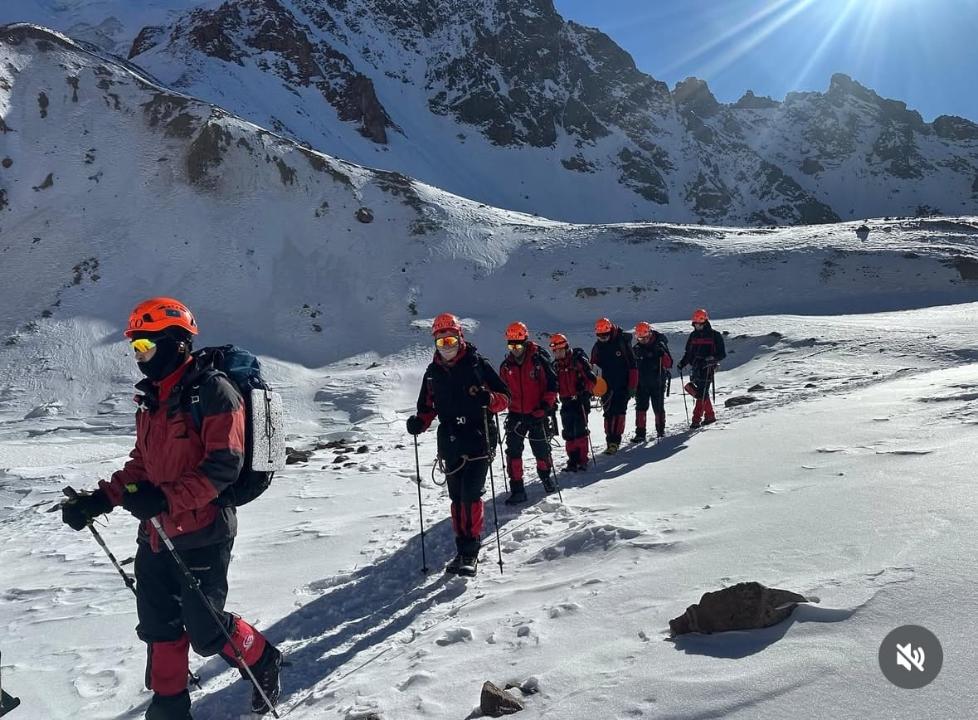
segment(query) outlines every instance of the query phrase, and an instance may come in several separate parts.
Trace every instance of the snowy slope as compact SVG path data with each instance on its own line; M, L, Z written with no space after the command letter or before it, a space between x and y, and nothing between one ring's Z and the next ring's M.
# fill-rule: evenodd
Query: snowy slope
M484 679L527 688L525 718L814 718L968 717L973 706L975 533L973 479L978 298L974 217L872 222L865 240L848 224L765 231L668 225L576 226L495 210L398 176L351 165L303 148L208 105L156 87L145 78L43 30L21 27L0 33L0 159L2 279L0 290L0 626L4 687L25 700L13 718L140 718L144 649L135 637L132 598L89 537L66 530L48 510L64 486L87 487L119 466L131 446L134 367L119 332L131 304L149 294L174 293L198 311L205 342L237 341L258 350L288 402L290 446L314 451L308 463L292 465L258 503L243 509L231 578L230 608L254 620L290 652L285 701L291 718L462 718L470 715ZM650 319L679 347L695 305L708 306L731 351L719 377L719 399L754 388L755 404L721 411L719 424L690 436L678 392L668 399L669 436L659 444L632 447L588 473L563 479L563 503L530 484L531 505L519 513L498 504L504 574L498 573L491 518L478 579L445 579L438 571L452 550L444 490L432 481L433 432L419 439L429 575L419 573L418 500L412 449L402 429L431 351L426 329L432 315L449 308L466 317L470 337L497 363L504 323L523 318L537 337L560 329L588 348L593 319L606 313L624 326ZM667 623L707 590L752 579L821 597L785 623L764 632L662 642ZM898 691L880 676L875 653L886 632L910 621L930 627L944 643L945 667L937 681L922 692ZM240 718L248 693L221 662L193 659L205 685L195 696L198 718ZM134 551L135 522L117 511L102 532L121 558ZM361 206L374 211L370 224L353 217ZM594 445L604 446L594 414ZM493 480L502 495L499 460Z
M969 672L978 658L968 639L975 606L969 578L975 573L973 473L976 304L888 314L826 317L764 316L717 323L730 331L731 364L720 376L720 397L760 382L755 405L720 412L721 423L692 437L683 431L682 400L668 399L669 436L657 445L633 447L585 474L563 479L563 504L531 484L531 505L518 514L498 503L505 573L498 574L491 521L478 579L444 579L437 570L452 553L445 492L428 478L434 447L430 433L420 439L429 576L421 575L412 454L400 425L410 408L425 358L414 349L383 359L375 371L342 363L312 375L296 366L274 366L288 393L308 400L318 388L320 403L295 412L295 444L313 448L345 436L371 451L334 464L338 450L324 448L284 473L261 504L244 509L232 574L232 608L252 616L293 658L284 683L291 718L462 718L470 715L483 680L524 686L528 718L653 717L778 718L804 707L811 718L966 717L975 699ZM123 409L114 413L11 422L3 426L0 527L5 584L0 609L7 686L18 691L35 717L139 718L142 656L130 596L89 539L65 529L47 509L65 484L87 485L117 466L128 449ZM743 580L758 580L822 599L771 630L663 643L667 621L707 591ZM926 625L944 642L945 668L925 691L905 692L886 684L876 666L876 649L887 631L909 622ZM199 718L238 718L248 694L221 662L195 662L206 688L194 695ZM134 523L115 513L102 532L121 555L131 551ZM684 326L664 327L676 343Z

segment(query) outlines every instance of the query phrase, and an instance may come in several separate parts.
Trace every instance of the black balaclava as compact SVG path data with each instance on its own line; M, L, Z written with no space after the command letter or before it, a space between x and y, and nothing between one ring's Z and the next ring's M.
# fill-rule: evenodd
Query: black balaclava
M151 337L156 346L156 352L148 362L136 362L140 370L151 381L158 382L167 377L181 366L186 359L188 346L186 340L177 339L167 334Z

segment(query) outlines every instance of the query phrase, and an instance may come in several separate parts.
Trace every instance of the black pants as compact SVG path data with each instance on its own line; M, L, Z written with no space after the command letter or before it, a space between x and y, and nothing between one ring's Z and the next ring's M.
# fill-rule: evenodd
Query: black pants
M658 415L664 412L665 387L665 383L657 380L652 383L645 385L640 383L637 389L636 398L636 411L641 412L646 412L651 404L654 413Z
M191 589L170 553L166 548L155 554L145 543L139 543L135 560L135 568L138 624L137 635L146 643L175 641L180 639L186 629L192 647L197 654L205 657L220 653L227 640L196 592ZM203 593L218 612L226 628L230 631L234 617L223 611L228 591L227 575L233 541L223 543L192 549L179 550L180 556L199 583Z
M547 428L547 418L536 418L531 415L510 413L507 417L505 424L506 440L506 448L505 453L508 460L508 466L511 479L514 483L522 483L523 478L522 457L524 449L524 438L528 441L532 452L537 462L538 473L543 477L549 475L551 450Z
M469 460L456 456L444 459L446 471L446 483L451 503L451 516L457 551L462 556L475 556L479 554L484 521L484 505L482 499L485 489L485 480L488 472L490 459Z
M700 399L707 398L714 378L715 366L697 363L692 366L690 372L690 381L693 385L696 391L695 398Z
M560 412L563 429L562 436L565 441L574 440L586 436L588 428L587 417L590 407L578 399L568 399L562 401Z

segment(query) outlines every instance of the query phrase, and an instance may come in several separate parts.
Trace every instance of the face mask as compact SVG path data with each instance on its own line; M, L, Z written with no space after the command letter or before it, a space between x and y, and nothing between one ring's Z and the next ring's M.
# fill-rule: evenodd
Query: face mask
M144 376L155 382L160 381L175 371L183 362L186 356L180 349L180 343L167 336L163 336L155 341L156 349L151 359L145 362L137 362L138 367Z
M456 357L462 344L458 344L454 346L438 347L437 351L443 360L450 362Z

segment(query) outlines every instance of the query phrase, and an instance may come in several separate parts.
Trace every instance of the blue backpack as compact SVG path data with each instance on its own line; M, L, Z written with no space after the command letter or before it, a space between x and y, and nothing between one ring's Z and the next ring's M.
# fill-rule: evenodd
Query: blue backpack
M193 353L194 358L204 370L196 383L188 388L191 418L198 429L202 426L203 419L199 401L201 384L218 374L227 378L241 395L246 413L244 462L237 480L221 493L217 503L242 506L257 498L269 487L275 471L284 469L286 457L283 407L281 395L272 391L263 377L259 360L253 353L232 344L216 347L207 347Z

